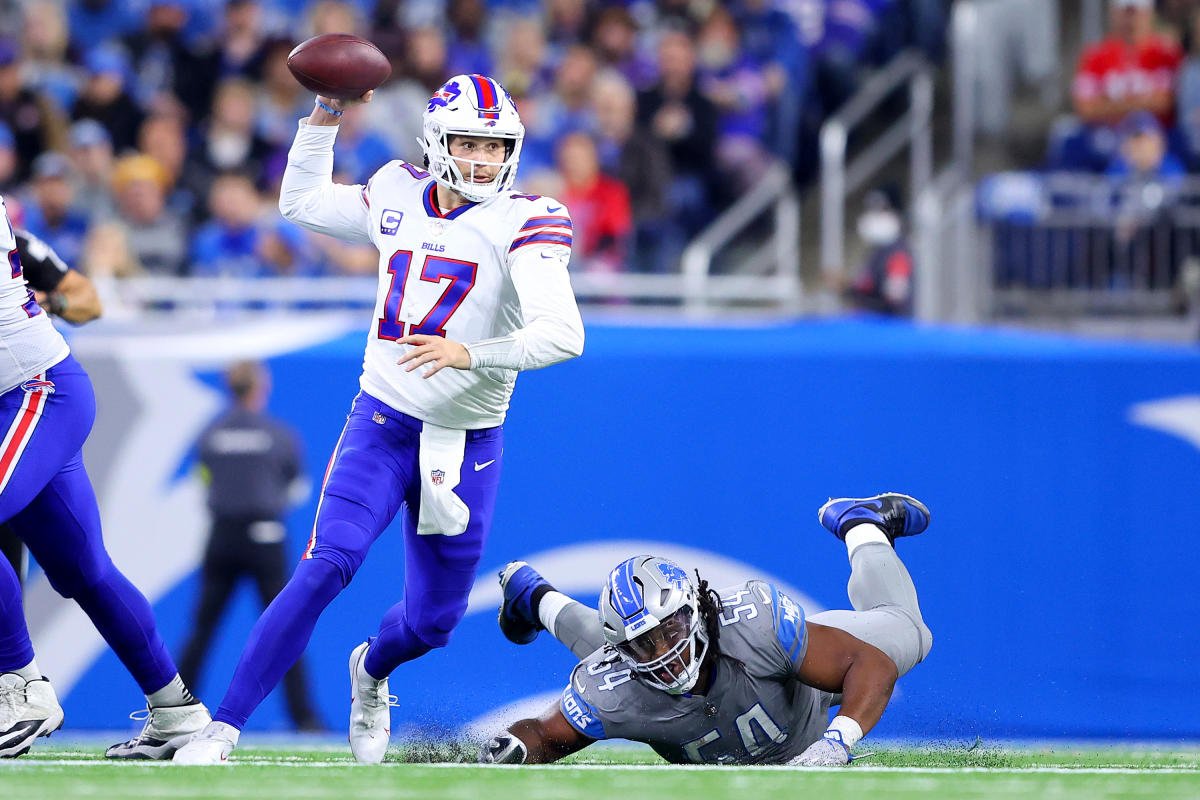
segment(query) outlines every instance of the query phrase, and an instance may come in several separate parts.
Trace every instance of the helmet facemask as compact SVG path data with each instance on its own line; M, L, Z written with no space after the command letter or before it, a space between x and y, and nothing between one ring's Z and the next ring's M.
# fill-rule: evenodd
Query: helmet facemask
M708 649L708 635L700 613L689 606L685 606L648 631L615 646L623 661L633 669L641 680L654 688L673 694L681 694L691 691L698 679L703 661Z

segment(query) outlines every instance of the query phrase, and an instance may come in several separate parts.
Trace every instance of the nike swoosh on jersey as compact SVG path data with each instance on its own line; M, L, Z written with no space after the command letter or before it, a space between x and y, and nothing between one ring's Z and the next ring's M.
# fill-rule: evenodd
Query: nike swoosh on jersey
M493 459L488 461L481 464L479 462L475 462L474 467L475 471L477 472L487 467L495 462L495 459Z
M562 206L555 207L551 207L547 206L547 211L550 213L555 213L561 210Z

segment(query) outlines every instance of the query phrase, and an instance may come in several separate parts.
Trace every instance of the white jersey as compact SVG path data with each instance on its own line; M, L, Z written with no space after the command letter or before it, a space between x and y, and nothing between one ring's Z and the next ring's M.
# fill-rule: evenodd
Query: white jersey
M0 250L7 253L7 262L0 267L0 394L6 393L33 377L59 363L69 355L69 347L61 334L50 321L49 316L38 305L22 273L15 236L2 201L0 201L0 214L4 215L0 227Z
M426 172L402 161L392 161L379 170L364 187L333 184L331 179L336 126L310 126L303 119L289 155L281 189L280 208L285 218L311 230L349 241L374 244L380 253L377 301L367 340L360 388L401 412L439 426L461 429L489 428L503 423L518 370L541 368L580 355L583 347L583 326L567 274L571 243L571 220L564 205L550 198L510 192L442 214L436 203L436 183ZM396 341L411 334L439 335L466 345L471 357L470 370L444 369L426 380L423 367L410 372L396 361L411 348Z

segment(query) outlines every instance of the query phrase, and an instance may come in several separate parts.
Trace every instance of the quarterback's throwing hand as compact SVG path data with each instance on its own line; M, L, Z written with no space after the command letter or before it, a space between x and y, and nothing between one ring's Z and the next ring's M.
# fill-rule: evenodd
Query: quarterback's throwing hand
M406 371L410 372L426 364L432 364L431 368L422 375L426 380L445 367L451 367L463 370L470 369L470 356L464 345L439 336L420 334L412 334L399 339L398 343L413 345L412 349L396 362L401 365L407 364Z
M851 759L850 752L838 738L827 735L809 746L803 753L789 761L787 765L794 766L826 767L847 765Z

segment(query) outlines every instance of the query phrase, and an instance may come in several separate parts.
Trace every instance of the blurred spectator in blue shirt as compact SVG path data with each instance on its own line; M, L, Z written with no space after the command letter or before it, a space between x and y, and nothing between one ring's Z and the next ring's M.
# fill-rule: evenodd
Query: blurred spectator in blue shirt
M661 35L659 43L659 80L656 85L638 95L638 121L666 146L671 159L672 178L668 194L668 204L674 211L674 218L683 234L689 236L699 231L711 218L713 210L711 200L719 191L720 176L714 168L718 116L715 108L699 89L696 74L696 56L693 42L687 33L670 29Z
M208 202L211 219L198 229L192 240L190 273L194 275L248 278L261 278L285 274L300 275L318 274L321 270L313 258L302 230L266 213L262 199L249 176L229 171L218 176L213 182Z
M122 50L114 45L105 45L93 49L86 58L85 65L88 77L71 111L72 120L93 119L101 123L108 131L112 139L114 150L119 153L136 146L137 132L145 115L126 89L126 80L129 73L128 61Z
M138 0L68 0L67 7L71 45L78 52L85 53L101 43L116 39L139 28L142 24L147 10L146 3Z
M538 19L530 17L514 19L509 26L498 57L497 76L503 86L515 97L547 92L554 82L554 71L547 58L547 45L543 26Z
M767 142L771 150L791 164L797 165L800 142L800 131L805 112L812 99L814 64L810 48L804 43L792 18L767 0L742 0L734 6L734 13L741 29L741 46L749 57L763 65L766 86L771 102L771 117Z
M634 225L631 268L640 272L667 272L679 254L672 249L677 243L672 236L673 226L667 201L667 195L672 176L669 156L664 145L637 123L636 92L620 74L609 71L598 76L592 93L597 131L596 144L602 170L620 180L628 189Z
M649 88L656 78L656 67L652 60L639 50L638 25L628 9L620 6L609 6L600 11L594 24L591 39L592 46L602 67L616 70L637 90Z
M24 227L51 246L69 264L79 264L89 225L89 217L75 203L72 169L69 159L60 153L50 151L39 156L32 165L33 178L30 190L30 201L24 205Z
M449 49L448 74L493 74L493 60L484 37L483 27L486 14L482 0L450 0L446 13L449 32Z
M386 140L368 127L364 107L356 106L346 110L340 122L338 135L334 143L334 162L336 172L352 184L365 184L378 169L392 159L391 151Z
M717 7L708 17L697 35L700 83L704 94L719 111L717 165L729 180L727 185L733 195L739 194L759 180L771 159L766 147L770 102L773 94L777 94L782 77L741 47L740 34L736 21L727 10Z
M313 104L313 96L297 82L287 66L287 58L293 47L290 40L275 39L265 48L262 66L262 78L257 90L256 115L256 133L274 148L281 148L286 152L296 134L298 120L307 116L311 111Z
M422 161L422 152L417 141L423 137L422 114L433 92L443 85L449 76L446 65L446 41L440 30L433 27L422 27L411 31L405 60L391 80L375 92L371 103L366 106L366 113L371 126L387 138L393 156L420 165ZM288 144L295 134L289 134Z
M51 99L59 112L64 114L71 108L82 80L81 73L67 61L67 50L69 42L65 13L60 3L44 0L26 6L24 17L25 26L22 41L25 48L28 86L38 93Z
M111 139L105 128L94 120L87 119L74 123L70 129L68 154L71 160L76 183L75 194L78 206L87 210L94 219L111 219L116 212L112 194L111 177L114 159Z
M556 63L565 53L566 49L584 41L588 21L586 0L546 0L543 7L546 36L550 49L552 63Z
M1165 132L1155 116L1147 111L1138 111L1128 116L1117 129L1121 140L1120 149L1108 167L1107 174L1114 177L1148 179L1180 179L1187 173L1180 159L1168 151Z
M123 44L130 56L133 94L142 108L148 111L161 110L177 100L190 109L208 108L213 80L211 60L197 56L185 40L184 30L189 17L189 6L181 0L151 0L144 26L124 37Z
M597 69L595 54L585 45L576 45L567 50L556 72L553 93L525 94L517 102L526 130L521 157L522 166L531 172L554 167L556 149L560 140L569 133L577 131L592 132L595 125L591 103L591 92Z

